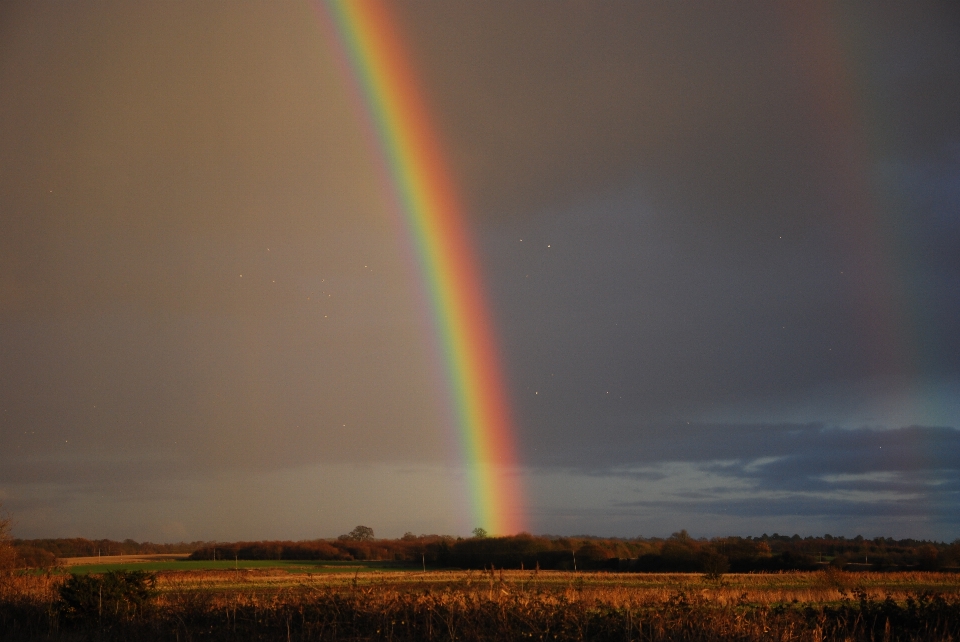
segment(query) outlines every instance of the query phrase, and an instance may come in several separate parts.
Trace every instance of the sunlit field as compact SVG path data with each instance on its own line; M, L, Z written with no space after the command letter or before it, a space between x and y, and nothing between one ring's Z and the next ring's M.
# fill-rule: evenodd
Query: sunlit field
M960 637L960 574L927 572L865 573L830 571L765 574L730 574L709 578L699 574L632 574L549 571L464 571L380 570L372 564L269 563L258 567L207 561L205 570L162 570L152 574L150 594L142 600L102 597L65 604L62 589L73 573L11 574L0 581L0 638L14 640L134 639L157 640L480 640L503 639L566 640L902 640L953 639Z
M97 563L71 565L64 571L73 574L103 573L113 571L141 570L151 572L184 571L193 572L212 571L239 571L264 570L268 569L285 574L308 574L388 572L421 571L420 567L405 563L397 563L386 561L311 561L281 560L204 560L200 561L188 560L171 560L167 561L126 562Z
M277 592L301 589L347 588L365 591L387 590L402 592L455 592L481 595L485 590L510 596L540 591L561 592L587 601L598 600L619 605L663 600L681 592L721 605L748 602L758 604L796 603L839 604L855 590L864 593L870 598L904 600L917 593L928 592L960 596L960 574L915 572L895 573L801 572L773 574L730 574L711 580L699 574L580 573L561 571L414 571L381 571L374 564L346 563L341 565L271 562L255 568L158 573L156 587L161 594L183 590L217 593Z

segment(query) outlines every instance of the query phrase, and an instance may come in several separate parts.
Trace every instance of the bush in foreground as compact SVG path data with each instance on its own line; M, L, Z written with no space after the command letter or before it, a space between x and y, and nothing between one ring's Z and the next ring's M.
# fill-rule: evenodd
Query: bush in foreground
M114 571L99 575L71 575L59 588L59 608L67 620L77 621L96 620L101 623L105 615L110 620L126 620L143 615L143 608L154 594L155 576L143 571Z

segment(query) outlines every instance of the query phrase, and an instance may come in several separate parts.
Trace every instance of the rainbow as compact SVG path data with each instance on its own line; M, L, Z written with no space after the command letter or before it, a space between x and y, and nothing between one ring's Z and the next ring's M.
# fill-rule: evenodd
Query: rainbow
M403 226L415 252L431 309L431 319L442 358L446 391L468 475L474 523L493 534L509 534L524 530L521 486L516 475L516 452L513 429L491 317L484 296L481 276L456 189L418 87L418 83L392 19L383 3L369 0L325 0L316 5L363 103Z

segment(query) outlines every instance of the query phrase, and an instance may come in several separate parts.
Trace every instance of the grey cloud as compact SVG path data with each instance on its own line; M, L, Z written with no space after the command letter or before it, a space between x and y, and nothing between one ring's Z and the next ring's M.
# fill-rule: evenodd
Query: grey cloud
M670 501L643 501L626 504L619 508L671 510L681 510L691 516L722 514L735 517L768 517L772 522L779 516L821 517L886 518L923 518L932 515L930 503L919 502L914 498L906 498L898 500L880 499L865 500L861 498L855 501L822 497L798 497L776 498L758 497L747 499L734 499L718 497L707 501L684 501L675 499ZM945 510L942 515L942 524L949 527L960 525L960 520ZM814 533L806 530L805 535Z
M715 473L768 481L801 477L815 481L830 476L846 475L852 479L878 473L904 474L904 479L916 479L915 475L948 473L960 470L960 431L952 428L914 426L895 429L862 428L858 429L828 428L818 424L730 425L677 424L644 428L642 436L627 447L620 443L618 462L620 466L647 466L663 462L691 462Z
M617 475L642 481L665 480L671 476L663 462L688 462L694 467L685 473L674 473L676 489L669 492L671 499L645 499L616 505L649 509L679 504L691 514L704 513L747 517L765 515L844 515L878 517L935 516L946 524L958 523L952 509L960 495L960 431L951 428L917 427L883 430L865 428L855 430L829 429L814 425L736 426L692 426L682 425L649 432L643 452L634 465L612 470L593 470L594 475ZM702 471L726 483L703 485L690 476L692 471Z

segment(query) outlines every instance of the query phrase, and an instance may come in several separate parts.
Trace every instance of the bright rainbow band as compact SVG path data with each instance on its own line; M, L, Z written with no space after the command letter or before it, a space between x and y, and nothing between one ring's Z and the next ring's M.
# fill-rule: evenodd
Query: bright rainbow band
M329 19L371 121L408 235L413 244L430 302L433 321L443 356L446 381L468 474L474 522L492 534L510 534L524 530L521 484L518 476L513 429L492 322L483 292L483 284L458 196L420 93L416 78L390 15L383 3L370 0L327 0L321 7Z

